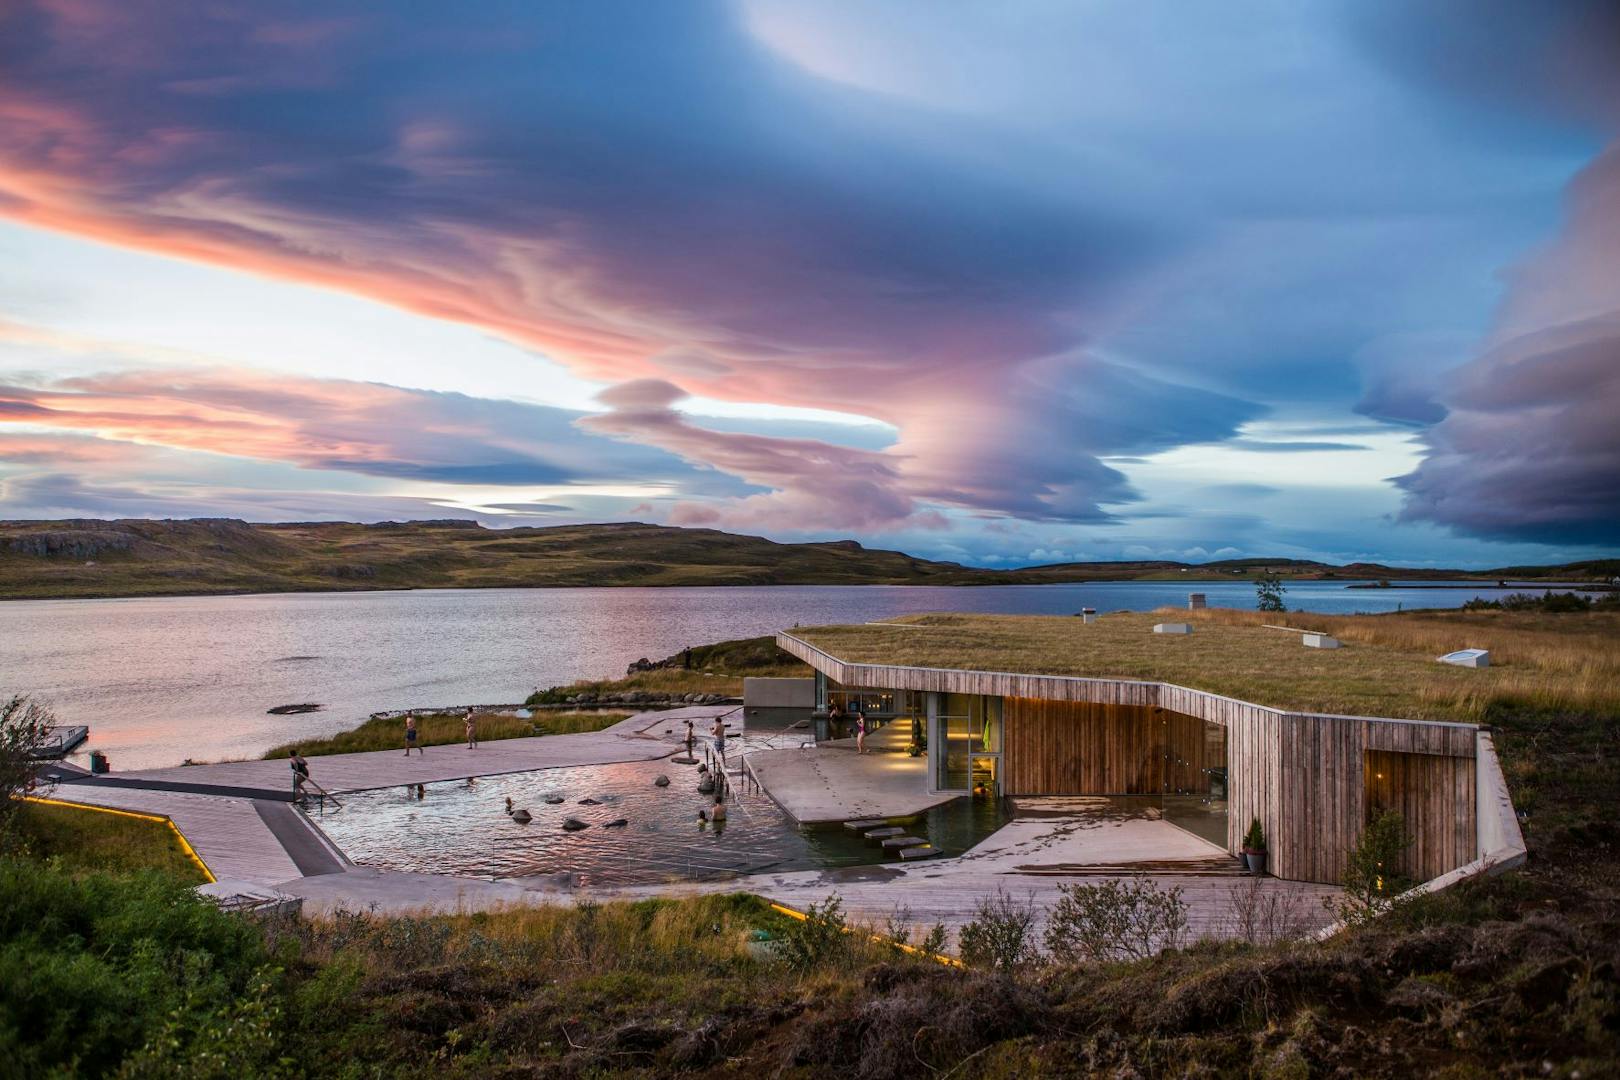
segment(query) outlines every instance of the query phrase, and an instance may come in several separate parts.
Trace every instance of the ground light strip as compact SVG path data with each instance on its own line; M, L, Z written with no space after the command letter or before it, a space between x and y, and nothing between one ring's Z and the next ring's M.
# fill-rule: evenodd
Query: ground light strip
M929 952L901 942L868 931L867 935L873 942L891 946L908 954L932 959L944 965L960 968L967 967L961 960L941 954ZM808 914L772 901L768 905L773 910L800 921L808 921ZM847 926L842 929L845 934L857 934L862 931Z
M178 841L183 852L202 872L209 883L217 882L217 878L170 818L165 816L112 808L35 796L23 796L24 801L98 812L164 823L169 827Z

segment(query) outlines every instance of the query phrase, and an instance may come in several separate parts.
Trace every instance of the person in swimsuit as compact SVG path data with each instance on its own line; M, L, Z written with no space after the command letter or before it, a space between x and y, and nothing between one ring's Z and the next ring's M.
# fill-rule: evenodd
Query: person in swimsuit
M856 713L856 736L857 754L866 754L865 739L867 731L867 722L863 710Z
M726 725L722 717L715 716L712 731L716 753L724 765L725 759L726 733Z
M409 756L411 749L415 747L420 757L424 754L424 750L418 743L418 731L415 716L407 716L405 722L405 737L406 743L405 756Z
M309 769L307 761L301 755L298 749L294 747L290 756L290 766L292 773L293 792L296 800L304 797L304 784L309 778Z
M477 746L476 724L473 710L469 709L464 718L464 727L467 740L467 748L476 750Z

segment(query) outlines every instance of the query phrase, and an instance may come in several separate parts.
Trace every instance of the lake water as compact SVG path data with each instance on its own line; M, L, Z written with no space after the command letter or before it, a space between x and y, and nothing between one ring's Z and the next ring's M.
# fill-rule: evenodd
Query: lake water
M1249 583L1163 581L981 587L797 586L712 588L493 589L0 602L0 693L31 693L52 704L61 722L89 724L93 736L76 757L95 747L109 754L116 771L256 755L274 744L348 728L373 711L411 707L518 702L534 689L584 678L616 677L637 657L661 658L693 645L772 632L790 626L868 621L927 611L1071 614L1088 605L1102 612L1185 605L1188 591L1205 592L1212 606L1253 607L1255 590ZM1286 599L1291 608L1326 612L1391 611L1399 607L1454 607L1475 596L1498 597L1514 589L1349 589L1337 581L1289 583ZM324 711L296 716L267 716L269 707L299 702L323 703Z

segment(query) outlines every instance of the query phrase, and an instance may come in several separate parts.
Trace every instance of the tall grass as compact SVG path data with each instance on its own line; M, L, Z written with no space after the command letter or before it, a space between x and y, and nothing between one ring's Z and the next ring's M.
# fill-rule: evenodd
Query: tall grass
M629 712L550 713L529 718L493 713L475 713L477 736L480 742L554 734L574 733L600 730L626 718ZM295 747L306 757L346 753L401 749L405 744L403 718L378 717L369 719L353 729L322 738L307 739L276 746L264 754L265 759L287 758ZM418 746L458 744L465 742L464 713L452 712L417 716Z

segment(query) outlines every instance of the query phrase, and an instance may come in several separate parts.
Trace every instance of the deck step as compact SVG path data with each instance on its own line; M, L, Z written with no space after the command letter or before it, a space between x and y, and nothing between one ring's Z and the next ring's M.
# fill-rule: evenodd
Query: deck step
M904 836L906 831L901 827L895 826L884 826L886 827L870 829L864 833L865 837L868 843L877 843L892 838Z
M902 860L911 860L927 858L940 854L940 850L927 843L902 849L897 853Z
M884 819L862 819L844 822L844 828L849 831L863 833L870 829L886 826L888 822Z
M896 852L905 848L928 844L925 838L908 835L903 835L882 839L881 845L885 851Z
M1174 860L1142 861L1106 864L1027 864L1016 867L1015 872L1026 875L1045 876L1100 876L1119 877L1141 873L1153 876L1242 876L1246 873L1236 859L1201 859L1197 860Z

